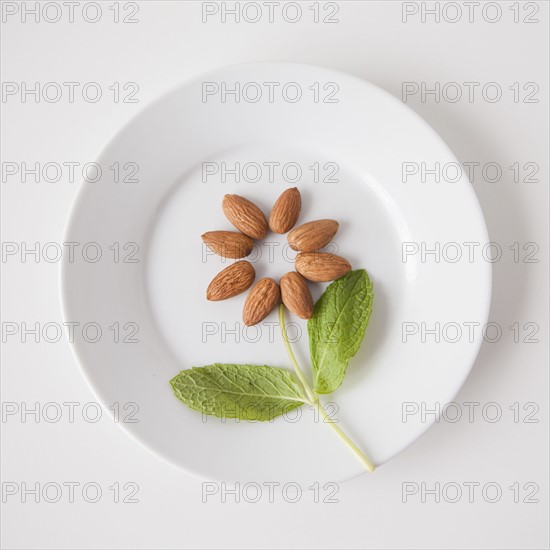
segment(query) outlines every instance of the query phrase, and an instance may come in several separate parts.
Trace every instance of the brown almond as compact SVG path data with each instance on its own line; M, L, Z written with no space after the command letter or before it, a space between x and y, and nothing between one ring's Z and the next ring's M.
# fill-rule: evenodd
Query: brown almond
M231 223L244 234L254 239L261 239L265 237L267 233L268 225L264 214L259 207L244 197L238 195L226 194L222 202L222 208L226 216Z
M276 201L270 214L269 221L269 226L272 231L279 234L283 234L291 230L297 221L301 210L301 194L296 187L285 190Z
M305 252L310 252L325 247L332 239L338 230L339 226L337 221L329 219L323 219L302 224L289 233L288 238L288 243L293 250Z
M298 272L289 272L283 276L280 280L281 297L284 304L292 313L303 319L310 319L313 313L313 301L311 293L307 284L303 277Z
M348 261L341 257L330 253L310 252L302 252L297 255L295 263L296 269L299 273L307 279L317 282L328 282L339 278L345 275L351 270L351 266Z
M238 261L221 271L211 282L207 289L207 300L214 301L224 300L237 295L248 289L253 283L255 276L255 270L251 263L247 261Z
M278 303L280 295L279 285L272 278L261 278L250 291L245 302L243 310L243 320L246 326L252 326L263 320L273 309Z
M251 238L241 233L228 231L211 231L202 235L203 242L215 253L223 257L235 259L246 257L251 253L253 246L253 242Z

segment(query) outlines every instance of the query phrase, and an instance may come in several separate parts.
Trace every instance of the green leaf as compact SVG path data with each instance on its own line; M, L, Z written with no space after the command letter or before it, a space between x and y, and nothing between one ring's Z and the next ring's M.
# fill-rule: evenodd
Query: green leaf
M308 322L308 329L311 359L313 368L314 389L317 393L326 394L333 392L341 385L350 359L356 354L364 336L372 308L373 286L366 271L362 269L353 271L330 284L315 305L312 318Z
M182 371L169 382L177 398L194 410L221 418L236 418L246 420L268 421L277 416L301 406L307 401L301 389L290 372L284 369L275 367L216 363L211 365Z

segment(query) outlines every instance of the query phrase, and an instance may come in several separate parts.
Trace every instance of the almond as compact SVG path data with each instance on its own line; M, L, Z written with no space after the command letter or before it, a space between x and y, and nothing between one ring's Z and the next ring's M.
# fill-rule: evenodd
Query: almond
M308 222L298 227L289 233L288 238L288 243L293 250L305 252L310 252L325 247L332 239L338 230L339 226L337 221L329 219L323 219L315 221Z
M241 233L228 231L211 231L202 235L202 240L212 251L221 256L235 259L242 258L249 255L253 247L253 242L251 238Z
M255 276L255 270L251 263L247 261L239 261L222 270L211 282L207 290L207 300L214 301L224 300L237 295L248 289L253 283Z
M244 234L254 239L261 239L266 236L268 227L267 221L263 212L253 203L242 196L226 194L222 202L222 208L226 216L231 223Z
M310 319L313 313L313 301L311 293L306 282L302 276L295 272L289 272L280 279L280 285L282 300L285 306L294 314L303 319Z
M301 210L301 194L296 187L285 190L276 201L270 214L269 221L269 226L272 231L279 234L283 234L291 230L297 221Z
M246 326L252 326L258 323L268 315L278 303L280 295L280 290L278 285L272 278L262 278L257 282L248 295L243 308L243 320Z
M339 278L345 275L351 270L351 266L347 260L339 256L328 253L312 252L302 252L297 255L295 263L296 269L305 278L315 282L328 282Z

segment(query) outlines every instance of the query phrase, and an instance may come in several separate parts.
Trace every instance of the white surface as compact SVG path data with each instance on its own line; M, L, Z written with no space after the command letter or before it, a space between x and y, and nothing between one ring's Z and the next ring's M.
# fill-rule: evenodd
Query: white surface
M286 60L316 63L364 77L400 98L402 82L498 82L504 91L501 101L490 104L479 97L473 102L421 101L418 94L406 102L435 128L462 162L497 162L504 174L498 183L485 182L477 170L474 185L486 217L491 240L500 243L504 257L493 265L493 300L490 319L503 327L500 342L484 344L474 370L456 399L464 411L461 422L441 422L377 473L340 485L336 503L314 503L314 493L304 492L298 504L291 504L278 494L270 504L266 486L258 503L222 501L219 494L201 502L201 483L162 462L124 435L106 415L98 423L84 422L79 414L72 424L66 412L56 424L8 417L2 424L2 482L20 483L98 482L104 492L98 504L83 502L79 492L71 504L66 494L58 503L21 501L20 495L6 497L2 510L2 546L8 548L242 548L251 547L340 548L547 548L548 472L547 238L548 168L547 155L548 7L540 2L539 24L515 24L507 3L500 22L490 25L479 16L474 23L420 23L418 17L402 24L400 3L341 2L338 25L312 24L309 10L297 24L201 23L201 2L141 3L138 24L86 23L22 24L11 18L2 27L2 77L4 81L99 81L107 98L112 82L139 82L139 103L31 102L9 101L2 105L3 162L89 162L127 119L159 95L195 73L231 63L258 60ZM2 350L2 401L20 403L76 402L82 405L94 399L75 365L67 342L36 343L9 337ZM21 182L13 177L2 185L2 241L60 242L66 217L79 183ZM61 323L57 286L59 264L10 259L3 266L3 322ZM424 504L417 494L402 502L402 483L459 483L464 493L459 503L437 502L429 494ZM509 167L515 163L538 162L540 183L514 183ZM491 504L477 491L470 504L464 483L497 483L503 491L500 501ZM537 81L539 104L514 103L510 85ZM139 484L138 503L114 503L111 486L121 483ZM513 242L538 244L538 263L513 262ZM537 323L539 343L515 343L511 325ZM510 486L520 483L522 501L531 490L523 486L530 482L538 484L537 503L515 503ZM528 401L537 404L536 423L515 422L510 406L518 402L523 420ZM479 409L493 401L502 408L502 419L493 423L484 420ZM473 422L466 420L468 402L479 402ZM528 335L522 327L520 341ZM321 490L321 500L331 492Z
M411 110L378 87L339 72L304 64L250 63L223 68L199 76L165 96L135 118L110 142L97 161L105 167L123 159L139 159L141 183L132 185L92 184L81 189L63 240L67 242L138 242L142 260L136 264L63 260L61 284L65 322L88 318L109 327L115 318L130 319L139 326L139 341L130 346L106 340L91 343L76 337L75 353L92 388L108 409L112 402L137 402L143 412L139 422L124 424L140 441L172 463L207 480L301 482L341 481L363 474L365 469L334 438L334 433L313 424L313 416L302 411L289 422L284 414L270 425L205 419L174 399L168 381L183 369L219 362L288 365L278 327L276 339L265 329L278 320L276 310L254 329L244 331L241 321L244 297L213 305L204 298L205 286L228 262L206 252L199 235L212 229L233 229L219 210L224 193L237 193L255 201L267 212L290 182L270 181L268 170L245 172L238 184L222 176L205 176L203 161L222 166L294 162L303 167L337 161L338 183L300 182L305 208L298 223L330 216L343 222L333 244L357 268L367 268L375 286L375 300L367 338L350 365L345 385L325 399L339 407L337 418L377 465L385 463L422 434L431 423L402 422L402 404L411 402L444 403L452 400L470 371L484 337L480 330L470 339L448 342L403 342L403 324L413 319L454 319L483 325L487 322L491 291L491 264L479 256L475 262L423 262L418 254L403 258L402 243L430 241L436 235L441 242L488 242L487 230L476 198L466 175L449 186L401 183L402 164L412 158L437 159L442 165L458 163L442 140ZM203 82L292 82L305 91L315 82L338 82L339 102L295 104L281 101L256 105L202 99ZM256 243L258 253L248 256L264 274L277 279L293 268L291 256L280 246L268 253L272 233ZM295 348L309 377L307 325L302 321ZM244 339L230 339L204 332L206 326L234 327L237 322ZM324 285L309 284L318 296ZM298 454L290 460L288 447L296 448ZM217 451L221 446L225 451L222 461Z

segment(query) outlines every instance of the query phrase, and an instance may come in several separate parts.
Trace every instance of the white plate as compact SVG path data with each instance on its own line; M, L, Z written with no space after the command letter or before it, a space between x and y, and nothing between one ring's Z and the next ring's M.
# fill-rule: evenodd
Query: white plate
M297 185L304 199L300 221L334 217L342 223L335 240L339 251L357 268L366 268L375 283L374 307L364 344L351 363L343 386L328 398L341 425L379 466L389 460L427 430L435 416L403 415L404 402L430 409L451 401L470 371L482 340L479 328L470 339L465 323L486 323L490 299L491 268L479 253L471 262L466 253L457 263L414 254L402 260L402 243L410 242L433 249L433 243L488 243L485 223L474 192L465 176L453 183L423 183L418 176L402 182L402 162L448 163L457 161L444 143L424 121L398 100L368 82L324 68L299 64L257 63L222 68L187 82L143 110L112 140L97 160L103 170L100 182L83 182L68 225L64 241L80 243L74 259L65 254L62 269L62 296L65 321L99 324L103 335L93 344L76 330L73 349L87 380L106 408L135 402L140 410L133 416L134 404L121 411L120 425L161 457L202 478L239 481L298 481L342 480L363 473L362 466L326 425L316 421L313 412L304 407L299 413L267 423L223 421L190 410L173 396L168 381L181 370L220 361L288 366L274 312L256 329L245 330L240 322L245 294L224 302L210 303L204 297L206 285L226 264L220 257L206 254L199 235L208 230L232 229L220 210L224 193L237 193L249 197L267 212L282 189ZM293 268L284 237L269 235L253 254L257 275L277 277ZM300 337L294 348L309 374L306 324L291 317L293 335ZM453 328L436 343L434 335L421 336L422 328L431 329L453 322L464 330L456 343ZM242 87L240 96L203 95L203 82L210 82L208 89ZM112 181L118 162L121 179L133 170L128 161L139 164L138 183ZM236 162L241 164L240 183L229 173L203 177L205 168L233 169ZM419 333L402 340L403 323L418 323ZM94 264L95 245L88 245L85 259L81 252L89 242L99 243L103 256ZM302 172L298 182L283 180L295 178L297 164ZM323 285L316 284L313 298L319 297ZM320 168L320 182L315 178L315 162ZM93 341L95 324L85 334ZM298 87L303 97L292 104ZM258 182L254 163L262 166ZM453 258L452 248L444 257Z

